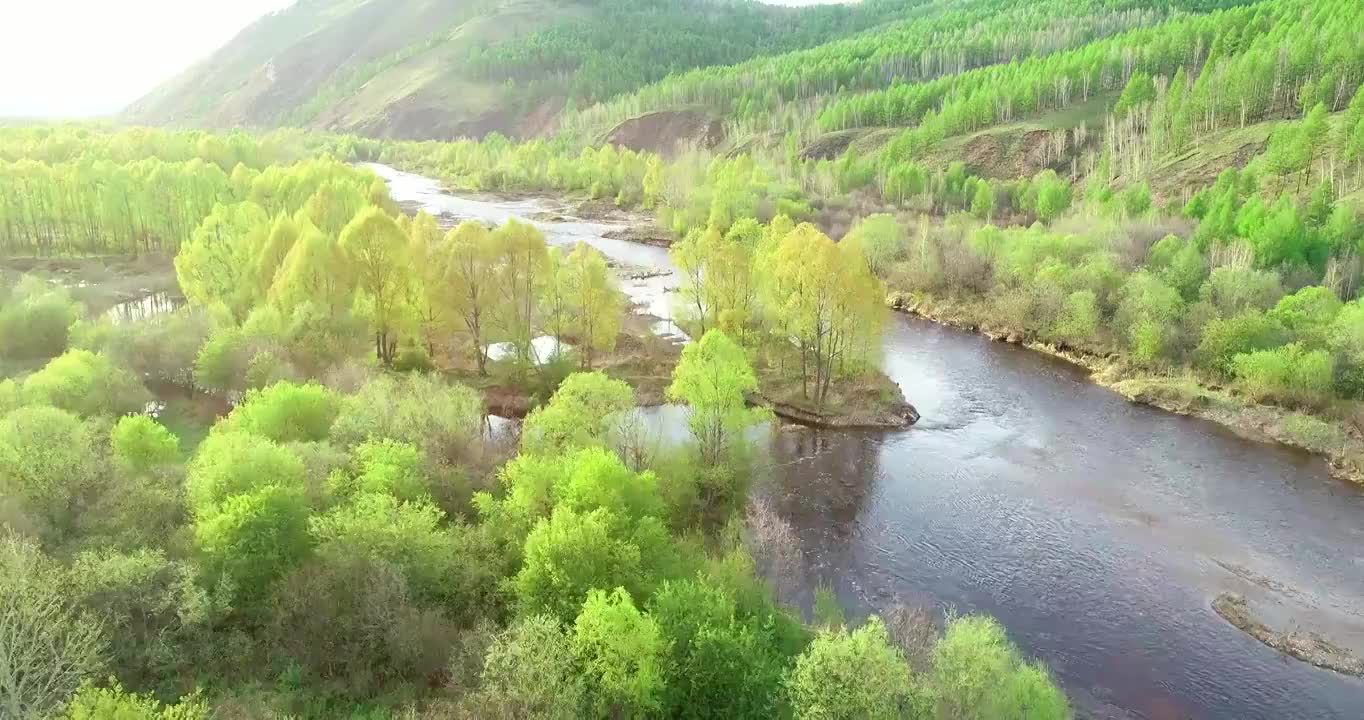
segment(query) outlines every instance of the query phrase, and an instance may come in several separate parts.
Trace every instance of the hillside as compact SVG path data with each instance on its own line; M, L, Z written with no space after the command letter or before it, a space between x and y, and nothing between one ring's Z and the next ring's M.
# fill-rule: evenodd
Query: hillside
M238 127L297 126L382 137L435 138L484 135L493 131L515 136L537 135L553 129L560 111L595 103L691 68L738 63L759 55L788 52L840 38L908 15L921 0L879 0L854 6L778 7L751 2L584 0L480 0L473 2L443 2L439 0L304 0L287 9L260 19L224 47L128 108L123 120L139 124Z

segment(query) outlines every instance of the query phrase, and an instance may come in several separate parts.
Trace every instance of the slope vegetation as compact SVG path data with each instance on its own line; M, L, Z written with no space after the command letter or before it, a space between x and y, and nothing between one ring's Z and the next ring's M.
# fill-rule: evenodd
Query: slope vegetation
M236 127L297 126L390 137L441 138L497 132L525 137L554 130L560 110L588 106L688 69L741 62L762 54L779 54L840 38L907 16L923 0L877 0L860 5L787 8L748 2L637 0L486 0L454 3L441 0L303 0L296 5L260 19L223 48L130 107L123 118L132 123Z

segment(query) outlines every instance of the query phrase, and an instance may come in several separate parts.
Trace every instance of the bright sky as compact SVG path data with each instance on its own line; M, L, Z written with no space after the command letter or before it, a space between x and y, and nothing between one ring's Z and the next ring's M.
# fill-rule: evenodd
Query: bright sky
M294 0L0 0L0 116L89 116L115 113L197 60L207 56L258 17L292 4Z

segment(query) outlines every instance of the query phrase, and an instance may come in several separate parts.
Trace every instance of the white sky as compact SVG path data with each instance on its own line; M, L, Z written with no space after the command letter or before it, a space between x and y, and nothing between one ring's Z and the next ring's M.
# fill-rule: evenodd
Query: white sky
M83 117L114 114L196 61L208 55L261 15L292 5L295 0L0 0L0 117ZM802 5L833 2L838 0L767 0L775 4Z
M205 57L258 17L292 4L294 0L0 0L0 116L88 116L115 113L198 59Z

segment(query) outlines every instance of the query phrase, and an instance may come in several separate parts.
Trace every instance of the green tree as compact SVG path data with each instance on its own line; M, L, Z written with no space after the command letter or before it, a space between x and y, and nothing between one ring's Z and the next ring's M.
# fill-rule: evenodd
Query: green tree
M876 214L863 219L850 231L844 242L853 241L859 243L863 255L868 266L872 273L883 276L890 269L891 265L903 256L906 246L906 239L904 231L892 214Z
M102 463L91 427L70 413L51 407L35 406L16 409L0 420L0 495L18 502L22 519L35 524L30 530L49 541L60 541L74 533L80 508L97 492Z
M625 307L625 296L616 286L607 265L606 259L601 253L585 243L580 243L563 262L560 273L571 321L570 325L578 339L583 368L591 371L596 354L614 350Z
M723 333L712 329L699 341L684 348L682 357L674 371L672 382L666 391L670 400L687 404L689 414L688 425L697 443L703 463L709 466L716 466L731 458L732 454L742 442L745 430L765 419L765 413L746 408L748 395L757 391L758 383L744 350Z
M613 592L592 589L575 621L571 641L574 653L583 669L589 701L598 715L620 717L649 717L662 710L662 699L666 688L663 667L667 644L656 622L636 608L629 593L619 587Z
M145 388L127 371L114 365L107 357L84 350L72 350L52 360L41 370L27 377L23 384L23 394L30 402L51 405L83 416L120 415L143 410L150 397Z
M218 429L254 434L279 443L320 441L327 438L331 427L339 413L342 399L329 389L317 384L298 385L281 381L264 389L251 390Z
M736 601L731 593L719 587L695 580L666 581L651 600L649 614L656 621L668 646L667 660L664 666L667 705L673 713L683 717L719 717L770 718L778 705L785 659L777 653L769 632L761 627L741 622L736 616Z
M113 458L123 467L134 472L144 472L177 462L180 456L179 439L154 419L143 415L122 417L111 432L110 442Z
M465 221L447 234L445 243L449 253L445 263L446 277L442 289L449 294L448 301L455 314L460 318L469 337L479 375L486 375L487 356L484 347L484 336L488 322L494 311L495 293L494 282L498 250L488 229L477 222Z
M549 519L539 521L525 541L523 566L513 580L518 606L523 616L547 612L565 621L576 616L589 590L606 587L639 587L641 568L640 548L630 540L620 519L603 508L582 514L563 507L555 510Z
M412 275L407 238L399 224L380 208L370 207L357 214L340 233L339 244L355 286L362 293L375 339L376 356L387 365L391 365L397 350L397 335L405 310L405 302Z
M194 527L195 544L211 577L231 582L239 597L250 602L264 596L273 582L308 553L310 546L307 525L309 510L301 489L273 483L230 496L211 508L197 511Z
M622 414L634 407L634 390L626 383L611 378L600 372L576 373L565 379L547 404L532 411L524 422L521 439L523 453L560 454L574 449L605 446L609 433L619 420Z
M576 720L584 715L585 689L570 642L558 620L544 614L519 619L495 638L486 653L478 690L467 702L476 715L494 720L520 720L524 718L536 718L544 720Z
M996 718L1023 720L1067 720L1072 715L1065 696L1040 666L1024 661L997 621L987 617L965 616L950 621L945 635L933 652L930 682L938 717L986 720Z
M923 717L927 695L914 682L908 665L901 654L891 643L884 624L874 615L856 630L837 629L823 631L798 658L786 681L791 704L796 718L807 719Z

